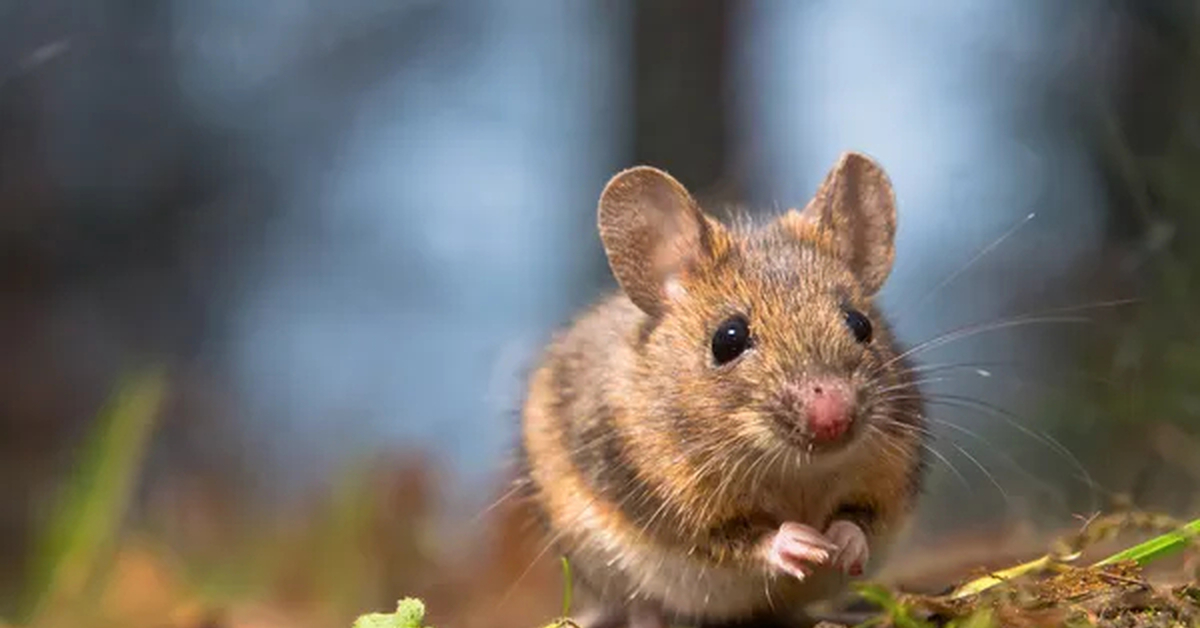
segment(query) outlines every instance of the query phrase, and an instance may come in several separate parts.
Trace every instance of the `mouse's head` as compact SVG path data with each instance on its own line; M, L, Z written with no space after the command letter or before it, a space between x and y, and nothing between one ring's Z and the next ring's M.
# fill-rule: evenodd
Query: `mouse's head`
M619 173L607 184L599 204L600 233L612 270L627 297L647 315L636 344L638 385L653 408L649 415L700 451L721 451L740 444L762 452L784 448L815 454L843 450L874 423L886 423L901 364L889 331L872 302L893 266L896 217L893 189L884 171L868 157L850 152L842 156L803 211L791 210L767 223L726 226L703 213L686 189L664 171L642 166Z

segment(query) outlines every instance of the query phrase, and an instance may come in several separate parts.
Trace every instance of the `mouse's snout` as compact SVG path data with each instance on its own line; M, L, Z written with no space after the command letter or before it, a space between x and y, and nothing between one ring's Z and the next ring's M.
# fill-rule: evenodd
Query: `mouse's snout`
M812 439L818 442L835 441L848 431L853 417L853 392L846 382L836 379L820 379L803 384L801 388L802 408Z
M844 378L832 377L817 377L786 385L782 391L784 403L792 419L800 423L799 427L812 443L831 444L843 438L850 430L854 421L856 401L855 390Z

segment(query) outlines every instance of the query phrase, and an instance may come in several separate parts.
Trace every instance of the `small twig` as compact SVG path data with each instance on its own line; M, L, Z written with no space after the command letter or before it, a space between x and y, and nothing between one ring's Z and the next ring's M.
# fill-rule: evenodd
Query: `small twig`
M1136 586L1142 589L1149 589L1150 585L1145 581L1100 571L1098 572L1099 577L1119 583L1127 584L1132 586Z

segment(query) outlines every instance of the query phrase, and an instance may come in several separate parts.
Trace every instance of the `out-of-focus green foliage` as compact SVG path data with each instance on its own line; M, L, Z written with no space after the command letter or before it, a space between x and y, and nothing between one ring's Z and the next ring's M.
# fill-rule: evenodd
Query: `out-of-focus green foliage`
M898 628L934 628L932 624L914 616L912 609L896 598L890 590L877 584L864 583L855 587L857 593L866 600L880 607L883 612L878 616L859 625L863 628L871 626L894 626Z
M97 419L94 435L88 439L82 460L66 487L41 541L22 619L33 624L43 613L60 612L78 603L95 581L106 555L114 549L117 535L130 501L153 426L165 394L166 378L162 370L152 369L127 378Z
M1079 399L1094 412L1115 423L1142 423L1148 417L1167 422L1200 423L1200 400L1195 393L1195 382L1200 380L1200 320L1194 316L1200 309L1200 249L1192 245L1200 235L1200 185L1193 175L1200 170L1200 143L1181 131L1193 116L1200 116L1200 56L1195 61L1195 85L1185 91L1191 104L1179 113L1181 133L1173 134L1162 154L1137 155L1128 147L1119 127L1110 126L1105 150L1114 178L1129 191L1128 196L1139 221L1140 241L1125 260L1144 281L1143 303L1110 345L1096 342L1092 356L1104 369L1104 381Z
M1200 483L1200 462L1193 453L1200 445L1200 317L1200 224L1200 74L1200 22L1192 4L1180 3L1150 9L1148 4L1127 3L1130 29L1143 29L1154 45L1123 58L1120 71L1137 78L1111 93L1090 94L1087 136L1108 196L1109 234L1097 264L1081 278L1081 288L1100 299L1137 297L1137 304L1096 311L1099 325L1088 326L1073 348L1082 372L1067 374L1054 388L1042 426L1083 457L1103 487L1133 499L1139 506L1193 513L1199 502L1185 494ZM1080 504L1075 509L1095 509L1095 502Z

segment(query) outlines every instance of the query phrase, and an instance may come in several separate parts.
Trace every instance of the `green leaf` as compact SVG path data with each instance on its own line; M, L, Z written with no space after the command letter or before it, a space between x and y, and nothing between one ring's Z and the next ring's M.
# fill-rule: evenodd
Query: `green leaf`
M890 591L883 587L875 584L864 583L859 584L854 587L857 593L866 600L875 604L889 611L893 610L897 607L897 603Z
M1143 566L1153 561L1182 551L1200 535L1200 518L1187 524L1183 528L1156 537L1117 553L1098 562L1096 567L1119 562L1134 561L1139 565Z

